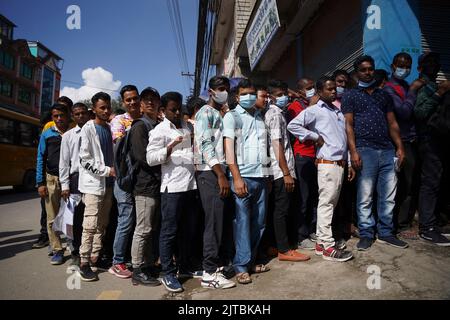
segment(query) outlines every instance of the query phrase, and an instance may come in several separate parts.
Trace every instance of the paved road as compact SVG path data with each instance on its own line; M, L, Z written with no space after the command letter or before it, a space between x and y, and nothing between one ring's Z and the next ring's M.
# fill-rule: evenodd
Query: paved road
M59 266L51 266L45 249L31 249L31 245L38 236L39 224L39 199L32 193L18 194L8 191L0 191L0 299L122 299L157 299L222 300L273 299L278 300L323 299L450 299L450 248L442 248L420 241L410 242L410 248L402 250L375 243L371 250L363 253L355 250L356 239L349 240L349 248L353 250L355 258L348 263L338 263L328 262L319 257L313 256L311 260L305 263L279 262L273 259L269 264L272 270L266 273L253 276L254 283L232 289L216 291L201 288L199 279L190 279L184 282L185 292L176 295L168 294L162 286L150 288L140 286L134 287L129 280L118 279L106 272L99 274L100 281L92 283L79 282L75 275L65 273L69 262ZM376 277L377 273L381 273L381 278ZM368 289L367 283L374 289Z

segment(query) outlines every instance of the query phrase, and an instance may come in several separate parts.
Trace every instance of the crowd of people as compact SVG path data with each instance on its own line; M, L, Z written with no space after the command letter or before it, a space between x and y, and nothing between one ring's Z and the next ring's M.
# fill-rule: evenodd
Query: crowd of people
M68 239L72 266L85 282L98 280L98 268L107 268L109 273L123 279L131 278L133 285L164 286L170 292L184 291L179 279L184 276L201 278L201 286L207 288L228 288L252 282L251 274L269 271L268 259L277 257L279 261L304 262L310 260L309 250L329 261L344 262L353 258L352 250L347 250L347 241L352 235L359 237L356 250L367 251L375 241L401 249L408 248L408 242L421 238L438 246L450 246L450 242L441 224L440 209L446 206L448 144L450 96L450 81L435 82L441 65L437 53L422 54L418 62L420 77L409 85L405 80L411 72L412 58L407 52L393 56L390 78L386 71L375 70L375 61L369 56L360 56L354 63L354 73L340 70L316 80L304 76L292 90L284 81L273 79L264 86L243 78L235 88L230 88L230 80L222 75L209 79L208 102L195 96L187 101L187 111L183 112L183 96L177 92L167 92L161 96L155 88L148 87L140 92L134 85L125 85L120 92L125 113L112 117L111 96L101 91L92 96L92 108L62 96L51 108L51 121L45 126L40 139L37 160L37 189L42 199L41 234L34 248L49 247L50 262L56 266L65 262L60 234L51 228L63 200L73 204L73 237ZM418 231L413 222L417 211L419 219Z

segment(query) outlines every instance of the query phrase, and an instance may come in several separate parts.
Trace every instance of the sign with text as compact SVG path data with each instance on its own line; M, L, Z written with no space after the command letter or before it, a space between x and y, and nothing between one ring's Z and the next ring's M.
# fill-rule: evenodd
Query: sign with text
M246 39L251 69L253 70L273 37L280 26L280 22L277 7L276 0L263 0L260 5L255 15L247 34Z

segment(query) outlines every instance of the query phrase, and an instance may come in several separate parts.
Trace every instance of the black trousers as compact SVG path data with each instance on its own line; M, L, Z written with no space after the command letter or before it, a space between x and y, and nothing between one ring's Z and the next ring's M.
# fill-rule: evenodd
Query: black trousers
M298 215L298 240L299 242L309 237L310 234L316 232L316 230L318 195L317 174L317 169L315 163L315 159L310 157L301 157L298 153L295 157L296 172L299 188Z
M394 227L400 232L411 228L412 223L418 204L420 174L419 147L417 141L412 142L404 141L403 143L405 150L405 160L402 168L398 175L398 184L396 198L396 204L394 210Z
M278 251L284 253L290 249L289 242L289 228L292 226L290 218L290 205L293 197L293 193L288 193L286 190L283 178L279 178L273 182L273 187L272 191L273 197L273 225L275 237L276 242Z
M47 221L47 215L45 207L45 199L43 198L41 198L40 205L41 203L41 207L40 226L41 226L40 231L41 237L46 237L48 240Z
M448 142L440 141L434 138L423 139L419 143L419 150L422 162L419 197L419 227L420 231L426 231L437 226L437 221L435 213L442 184L441 183L441 179L443 175L444 166L448 160Z
M215 273L220 264L219 252L222 240L225 200L220 197L217 177L213 171L197 171L196 175L198 188L204 213L203 247L203 269L209 273Z

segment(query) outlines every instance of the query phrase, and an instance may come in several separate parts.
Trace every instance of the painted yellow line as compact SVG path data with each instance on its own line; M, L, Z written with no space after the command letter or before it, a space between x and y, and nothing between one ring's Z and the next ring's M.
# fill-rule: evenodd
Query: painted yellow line
M104 291L95 299L98 300L118 300L123 291L119 290L111 290L109 291Z

